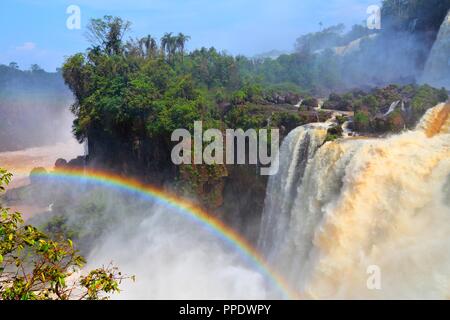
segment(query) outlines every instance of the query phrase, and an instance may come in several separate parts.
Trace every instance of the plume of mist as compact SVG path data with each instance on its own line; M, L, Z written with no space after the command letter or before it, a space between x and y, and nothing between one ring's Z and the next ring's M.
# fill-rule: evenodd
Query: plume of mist
M45 228L51 228L62 221L67 234L75 237L74 242L89 261L84 270L90 270L111 263L118 266L122 273L136 276L136 281L126 281L121 284L122 292L112 298L123 299L256 299L279 298L279 292L275 291L257 269L233 247L227 245L203 226L181 215L174 209L142 197L137 194L131 194L89 183L74 183L49 180L44 177L39 188L35 190L37 196L47 198L48 203L53 202L52 211L42 215L38 215L30 222Z
M72 136L70 129L73 121L73 116L69 109L73 99L68 88L64 85L61 75L57 73L47 73L41 70L31 71L22 71L12 67L0 66L0 116L2 123L0 130L0 151L11 151L68 141Z
M384 86L388 84L409 84L419 82L437 86L449 86L450 77L448 70L450 55L448 40L449 26L449 16L444 17L450 7L450 2L433 1L434 5L430 1L429 6L425 0L420 3L420 9L416 12L413 1L394 4L401 7L398 12L394 9L390 8L391 2L387 2L383 5L381 30L370 30L362 25L355 25L347 32L342 24L325 28L320 31L304 35L297 39L296 50L300 57L310 54L314 55L313 64L313 72L319 73L314 78L317 90L338 91L344 91L355 88L370 88Z
M398 32L394 34L385 33L372 37L363 38L359 45L359 49L341 57L341 71L342 79L346 87L384 86L391 83L403 84L414 83L421 73L427 56L428 48L426 44L417 36L406 32Z
M169 210L163 207L154 206L151 215L143 219L136 224L123 226L105 235L93 249L88 257L89 263L88 267L106 263L112 259L126 273L136 275L136 282L125 283L122 288L123 292L116 298L127 299L263 299L268 298L268 292L261 275L244 264L240 258L231 251L224 248L222 244L196 225L174 216Z
M357 87L361 85L382 86L391 83L403 84L420 82L438 86L448 85L449 73L442 70L448 70L449 49L448 44L449 17L447 12L450 8L450 0L428 0L394 1L388 0L383 2L381 10L381 28L375 38L362 37L358 49L344 57L341 67L341 72L346 85ZM435 78L440 78L438 82Z

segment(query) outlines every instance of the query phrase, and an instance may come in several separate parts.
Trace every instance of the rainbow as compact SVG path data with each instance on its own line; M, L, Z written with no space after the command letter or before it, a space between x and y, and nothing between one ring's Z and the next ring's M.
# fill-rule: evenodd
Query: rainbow
M36 175L44 177L74 181L78 183L83 182L93 183L128 192L139 194L149 198L153 201L173 209L182 216L201 225L210 233L221 240L242 256L245 260L253 265L282 295L284 299L299 299L297 292L291 289L288 283L267 264L264 259L259 253L248 241L235 231L218 219L210 215L200 207L192 203L175 196L161 189L129 178L125 178L116 174L96 169L59 169L55 171L38 173Z

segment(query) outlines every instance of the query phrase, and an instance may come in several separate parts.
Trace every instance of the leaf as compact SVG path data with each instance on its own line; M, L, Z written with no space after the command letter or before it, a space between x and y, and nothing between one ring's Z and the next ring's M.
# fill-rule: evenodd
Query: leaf
M3 263L3 257L0 253L0 263Z

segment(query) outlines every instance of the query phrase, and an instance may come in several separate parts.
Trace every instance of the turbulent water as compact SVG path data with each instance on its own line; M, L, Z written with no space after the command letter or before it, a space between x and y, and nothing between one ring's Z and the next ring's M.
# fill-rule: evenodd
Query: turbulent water
M279 238L287 228L289 223L289 213L292 209L293 201L297 193L297 186L300 185L309 159L312 158L316 151L324 142L327 132L327 126L324 124L309 124L295 129L287 136L280 150L279 165L279 169L278 174L274 176L269 181L265 210L267 212L278 212L278 214L266 214L263 218L263 228L262 232L265 236L260 239L260 245L265 251L269 248L275 249L276 246L282 244ZM289 155L289 160L283 157Z
M422 78L422 82L428 83L435 86L443 86L450 90L450 11L449 11L439 31L438 36L429 56Z
M298 128L290 133L280 150L280 172L270 179L263 219L260 247L277 270L307 298L450 298L450 105L442 104L428 111L415 130L382 139L360 139L350 138L326 143L319 148L325 136L321 125ZM375 287L368 286L368 281L372 274L375 265L380 285Z

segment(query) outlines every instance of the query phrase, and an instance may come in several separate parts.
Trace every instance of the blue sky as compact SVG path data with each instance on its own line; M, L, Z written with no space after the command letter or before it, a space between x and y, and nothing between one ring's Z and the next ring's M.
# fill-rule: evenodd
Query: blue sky
M53 71L63 63L64 57L85 50L89 45L85 37L85 26L91 18L101 17L107 14L119 16L132 22L132 36L141 36L149 34L159 38L165 32L182 32L193 37L188 46L189 49L205 46L213 46L233 54L244 54L249 56L274 49L286 51L291 51L296 38L302 34L318 30L320 21L326 26L342 22L349 26L363 21L367 18L366 10L369 5L379 4L381 0L0 0L0 29L2 33L0 40L0 64L7 64L12 61L16 61L22 69L26 69L35 62L48 71ZM76 5L80 7L82 28L78 30L69 30L65 24L69 16L66 12L68 5Z

